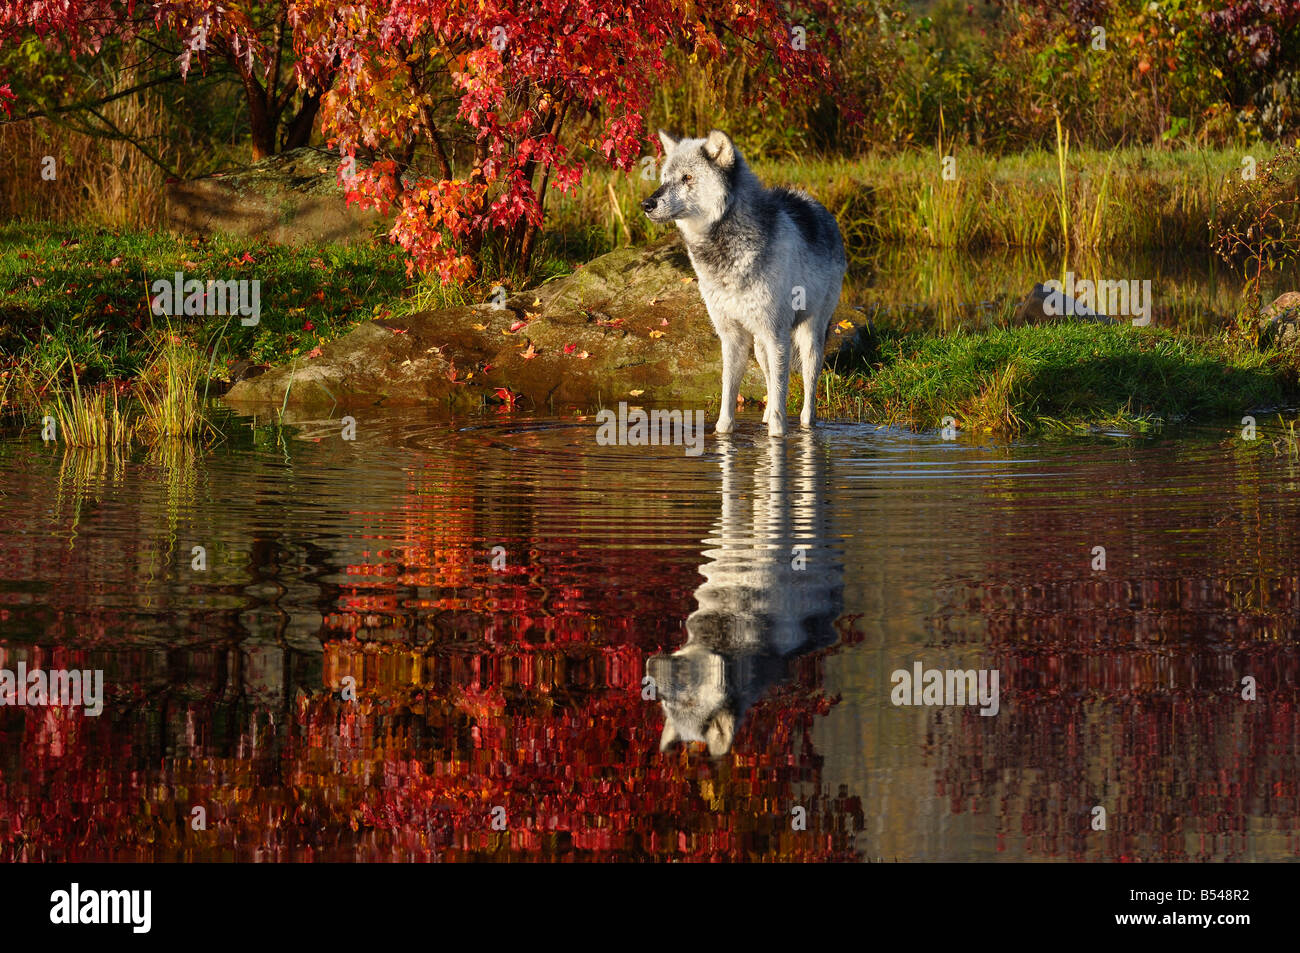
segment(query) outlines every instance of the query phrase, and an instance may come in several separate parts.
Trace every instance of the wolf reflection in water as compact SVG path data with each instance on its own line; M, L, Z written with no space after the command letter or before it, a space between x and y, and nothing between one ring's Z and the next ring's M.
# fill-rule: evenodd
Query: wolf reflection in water
M757 449L742 449L730 437L719 440L721 509L716 538L705 540L707 561L699 568L706 581L694 591L699 607L687 617L688 642L673 654L653 656L646 665L666 714L660 750L679 742L704 742L715 758L729 751L746 713L768 690L788 679L794 658L836 642L835 622L843 608L843 562L831 535L826 488L829 471L827 452L813 433L805 432L791 441L767 440Z

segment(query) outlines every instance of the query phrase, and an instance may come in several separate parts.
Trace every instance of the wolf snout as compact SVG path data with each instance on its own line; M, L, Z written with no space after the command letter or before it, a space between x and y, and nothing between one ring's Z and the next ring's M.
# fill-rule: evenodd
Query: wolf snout
M657 205L657 200L653 195L643 200L640 204L644 213L649 214L653 212Z

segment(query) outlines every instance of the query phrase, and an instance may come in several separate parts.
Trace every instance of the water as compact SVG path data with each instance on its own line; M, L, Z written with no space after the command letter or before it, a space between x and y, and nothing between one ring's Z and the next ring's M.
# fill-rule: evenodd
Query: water
M1292 456L1212 427L1161 440L1102 439L1053 445L973 446L862 425L832 424L774 445L748 413L738 434L691 458L678 447L597 446L594 418L359 414L355 443L325 420L279 429L232 418L228 443L209 452L134 453L124 458L45 448L31 435L0 442L0 654L4 667L104 669L106 699L97 719L70 708L0 707L0 859L387 860L669 858L905 860L1272 860L1296 856L1300 801L1297 617L1300 611L1299 466ZM922 667L998 671L999 713L984 717L975 706L895 706L892 673ZM1257 680L1256 700L1242 700L1243 677Z
M845 298L861 305L878 323L915 329L952 330L959 327L978 328L1009 322L1017 304L1024 300L1035 284L1072 273L1077 280L1149 281L1152 325L1211 334L1236 317L1248 295L1240 268L1230 267L1209 252L1044 253L1021 249L992 249L973 254L942 248L917 248L885 245L876 247L851 261ZM1300 267L1293 261L1265 274L1261 293L1264 305L1284 292L1300 288Z

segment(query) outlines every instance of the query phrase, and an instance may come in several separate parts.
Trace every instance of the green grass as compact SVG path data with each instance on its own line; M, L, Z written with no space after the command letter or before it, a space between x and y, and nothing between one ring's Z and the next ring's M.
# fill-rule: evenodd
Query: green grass
M1229 336L1195 337L1150 327L1071 323L992 330L939 337L923 333L881 332L856 365L825 373L823 411L826 417L854 418L919 430L939 429L950 416L961 431L1011 436L1085 432L1098 427L1139 433L1175 422L1229 415L1239 417L1261 407L1274 407L1297 398L1295 369L1281 354L1261 352Z
M70 354L83 385L137 377L153 357L154 336L162 319L150 313L147 282L182 271L188 279L255 279L261 281L261 323L246 328L237 317L174 317L174 332L190 346L207 355L218 377L233 360L277 364L305 353L385 309L399 309L410 286L397 248L335 245L283 246L222 237L188 241L161 233L73 226L0 225L0 371L30 361L39 377L54 376Z

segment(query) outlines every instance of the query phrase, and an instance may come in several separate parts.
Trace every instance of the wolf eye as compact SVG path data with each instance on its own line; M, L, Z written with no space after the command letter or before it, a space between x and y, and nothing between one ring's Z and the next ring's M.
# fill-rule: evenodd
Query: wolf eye
M684 184L688 184L693 181L693 177L689 174L683 174L680 181Z

